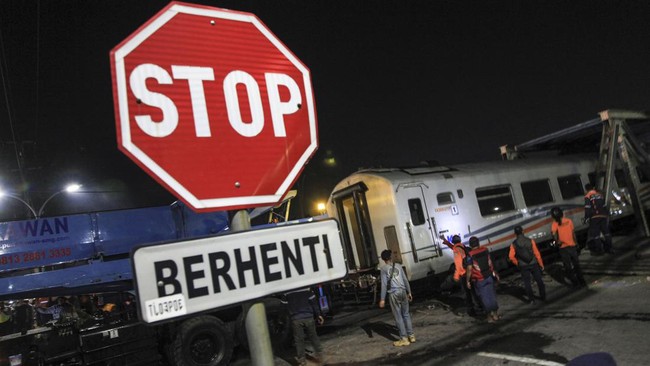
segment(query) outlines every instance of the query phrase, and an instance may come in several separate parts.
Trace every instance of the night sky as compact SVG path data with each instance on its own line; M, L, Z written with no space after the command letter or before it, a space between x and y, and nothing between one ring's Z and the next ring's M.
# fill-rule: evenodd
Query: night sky
M193 3L255 13L311 70L319 124L320 148L296 184L303 196L295 214L301 216L314 213L314 200L325 199L336 182L360 167L414 165L427 159L445 164L499 159L499 145L520 143L595 118L598 112L609 108L647 110L650 100L650 3L644 1L381 1L286 0L232 1L213 0ZM175 199L117 149L109 57L109 51L169 3L165 1L103 0L0 0L0 187L22 195L37 209L46 198L72 179L84 184L84 193L52 199L45 213L56 214L169 204ZM0 219L18 219L26 215L18 201L0 200ZM326 157L335 157L336 167L322 163Z

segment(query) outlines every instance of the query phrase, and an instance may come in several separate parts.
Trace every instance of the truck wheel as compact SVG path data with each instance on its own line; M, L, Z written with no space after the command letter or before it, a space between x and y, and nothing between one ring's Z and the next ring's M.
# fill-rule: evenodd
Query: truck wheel
M267 322L273 350L276 352L288 346L291 340L292 333L291 326L291 318L287 306L278 299L272 298L267 298L263 301L265 306ZM247 336L245 326L245 314L243 311L238 318L238 330L237 334L240 345L249 350Z
M178 366L217 366L228 365L233 351L233 339L225 324L218 318L211 316L199 316L185 321L177 328L178 333L175 336L170 346L170 357L174 364Z

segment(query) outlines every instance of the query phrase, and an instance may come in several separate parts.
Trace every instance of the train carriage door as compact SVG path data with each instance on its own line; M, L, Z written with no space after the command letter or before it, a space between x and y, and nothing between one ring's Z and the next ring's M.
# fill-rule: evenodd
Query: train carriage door
M348 268L350 271L372 268L376 267L378 261L369 213L365 193L368 190L365 184L361 182L334 193L332 195L332 199L336 209L342 233L344 248L344 253Z
M433 257L441 256L440 247L435 235L437 231L435 225L435 221L429 214L428 204L424 192L424 187L422 184L410 185L398 187L399 195L399 201L406 202L408 206L408 217L405 217L405 224L413 256L415 262Z

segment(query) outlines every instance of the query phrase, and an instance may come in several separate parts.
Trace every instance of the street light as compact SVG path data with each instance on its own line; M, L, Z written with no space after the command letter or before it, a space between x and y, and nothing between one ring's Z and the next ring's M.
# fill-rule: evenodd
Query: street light
M21 198L17 196L10 194L0 190L0 198L3 197L7 197L12 198L21 202L30 210L34 217L34 218L38 218L38 216L34 209L33 209L31 205Z
M319 215L324 215L326 211L326 204L323 202L318 202L317 205L317 209L319 213Z
M56 196L64 192L66 192L70 193L78 191L82 186L78 184L70 184L63 189L57 192L56 192L46 199L40 208L37 215L36 216L37 218L41 217L42 214L45 207L48 202Z

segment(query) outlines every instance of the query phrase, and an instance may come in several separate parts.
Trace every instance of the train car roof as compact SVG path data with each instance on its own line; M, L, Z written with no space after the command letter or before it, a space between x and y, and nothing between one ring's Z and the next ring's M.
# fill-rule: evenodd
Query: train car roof
M517 169L523 169L533 166L538 168L545 167L551 168L560 164L575 164L592 160L595 164L598 156L591 154L579 154L554 157L540 157L511 160L500 160L481 162L456 164L444 166L442 165L423 165L410 167L392 168L373 168L361 169L352 175L369 175L380 176L390 180L395 180L400 181L405 180L412 181L415 177L420 176L447 178L468 176L480 174L490 174L507 168L508 170Z

